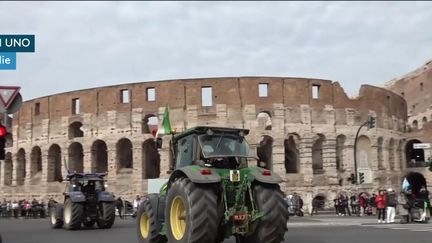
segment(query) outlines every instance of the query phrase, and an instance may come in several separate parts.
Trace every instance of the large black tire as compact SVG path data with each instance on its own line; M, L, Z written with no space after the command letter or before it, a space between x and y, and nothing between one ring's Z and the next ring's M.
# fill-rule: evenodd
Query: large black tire
M180 178L174 182L168 192L165 211L165 220L167 227L167 237L169 243L215 243L217 240L217 236L219 220L217 209L217 194L211 189L209 185L192 183L188 178ZM177 219L170 214L176 215L172 212L180 212L183 211ZM180 217L184 218L185 222L178 218ZM178 232L173 232L173 230Z
M82 220L83 222L84 214L83 205L80 203L76 203L72 202L69 198L67 198L64 205L63 214L63 220L65 228L69 230L76 230L81 228Z
M63 227L63 207L60 205L56 205L50 208L50 219L51 227L55 229L58 229Z
M102 229L106 229L111 228L114 223L115 219L115 207L114 202L101 202L99 206L99 212L97 222L98 227Z
M145 201L141 203L138 209L137 218L137 227L138 243L164 243L168 241L165 236L159 234L161 228L157 223L157 217L156 213L151 204L149 200L145 200Z
M253 195L259 211L263 213L263 216L256 221L252 228L254 228L254 232L250 235L244 238L239 238L238 242L252 242L279 243L284 241L284 236L287 230L288 213L284 199L284 196L278 185L257 183L253 187Z

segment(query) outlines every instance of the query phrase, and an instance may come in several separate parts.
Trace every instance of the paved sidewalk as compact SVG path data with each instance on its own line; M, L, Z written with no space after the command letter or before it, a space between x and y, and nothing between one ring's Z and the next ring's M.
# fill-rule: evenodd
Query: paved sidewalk
M352 216L319 215L315 216L295 217L291 217L288 223L288 228L293 227L298 227L319 226L358 226L366 224L377 224L377 218L374 216L368 216L360 217Z

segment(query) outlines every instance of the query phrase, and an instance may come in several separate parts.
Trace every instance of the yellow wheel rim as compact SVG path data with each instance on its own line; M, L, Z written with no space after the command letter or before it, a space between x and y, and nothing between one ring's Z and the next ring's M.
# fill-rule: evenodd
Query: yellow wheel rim
M181 197L177 196L178 197L175 197L171 205L170 212L170 219L171 231L173 235L176 240L181 240L184 236L186 229L186 211L185 206Z
M149 234L150 223L148 215L145 212L141 214L140 219L140 231L143 238L147 238Z

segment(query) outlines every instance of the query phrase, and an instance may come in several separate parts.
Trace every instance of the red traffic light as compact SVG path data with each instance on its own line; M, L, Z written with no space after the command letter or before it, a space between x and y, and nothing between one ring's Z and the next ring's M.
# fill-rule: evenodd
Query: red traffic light
M0 126L0 137L2 137L6 136L7 132L7 130L5 126L1 125Z

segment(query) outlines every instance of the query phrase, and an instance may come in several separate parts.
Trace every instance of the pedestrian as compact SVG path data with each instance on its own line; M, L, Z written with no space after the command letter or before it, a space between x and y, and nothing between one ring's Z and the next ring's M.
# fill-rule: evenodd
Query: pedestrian
M314 213L315 211L315 214L318 214L319 203L319 199L316 197L314 197L312 201L312 206L311 217Z
M132 217L136 217L139 205L140 205L141 201L141 199L139 195L136 195L136 197L134 201L133 202L134 213L133 213Z
M347 195L342 195L342 203L344 217L348 212L349 217L350 215L351 217L351 213L349 207L349 199Z
M359 216L360 214L359 206L359 202L356 196L357 195L352 195L350 198L350 200L351 210L353 214Z
M367 215L375 215L377 214L377 210L376 199L377 195L374 193L373 192L372 196L368 202L370 210L369 209Z
M363 216L366 212L367 202L366 195L364 193L360 193L359 198L360 212L360 216Z
M380 190L378 195L376 196L375 200L377 211L378 219L378 223L385 223L385 215L386 201L386 197L384 193L384 190Z
M119 215L120 218L123 219L123 207L124 209L123 200L122 201L121 197L118 197L116 201L116 207L118 211Z
M408 212L409 207L408 203L407 198L404 192L400 192L398 199L397 212L401 217L400 223L403 224L408 223L409 221L409 210Z
M339 203L339 198L337 195L336 198L333 200L334 204L335 211L336 215L340 216Z
M427 222L429 219L430 216L429 207L430 209L429 193L425 186L423 186L420 190L418 194L418 198L420 203L421 213L420 219L419 221L423 222Z
M394 223L395 215L395 207L396 207L398 203L396 194L392 188L389 188L388 191L386 200L387 204L386 211L386 222L389 223Z

